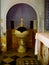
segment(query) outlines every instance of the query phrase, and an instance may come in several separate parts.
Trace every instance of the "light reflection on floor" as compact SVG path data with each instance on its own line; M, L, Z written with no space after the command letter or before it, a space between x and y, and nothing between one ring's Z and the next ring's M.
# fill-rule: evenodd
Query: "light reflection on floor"
M0 65L40 65L37 59L37 56L35 56L32 50L30 50L25 53L18 53L17 51L11 50L11 51L6 52L8 53L2 53L0 56Z

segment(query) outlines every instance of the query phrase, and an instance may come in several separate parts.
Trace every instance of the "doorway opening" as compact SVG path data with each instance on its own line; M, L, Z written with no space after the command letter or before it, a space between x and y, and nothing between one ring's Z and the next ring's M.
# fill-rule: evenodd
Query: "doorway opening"
M37 15L35 11L30 5L22 3L18 3L20 4L17 4L11 7L8 12L6 17L6 21L7 33L7 50L13 49L17 49L18 48L17 37L16 39L15 35L13 35L15 29L19 26L20 20L22 17L24 21L24 26L28 29L30 34L29 35L28 39L29 41L26 40L26 42L29 44L26 44L27 49L28 48L35 49L35 35L37 31Z

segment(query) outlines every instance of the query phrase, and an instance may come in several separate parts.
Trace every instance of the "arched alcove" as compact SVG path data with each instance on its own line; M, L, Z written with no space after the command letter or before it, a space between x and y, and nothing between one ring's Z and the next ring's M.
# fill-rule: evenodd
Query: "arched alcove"
M10 25L7 25L7 28L11 28L11 24L10 26L12 20L13 22L14 20L14 27L15 29L18 25L19 27L19 25L21 18L23 18L25 26L25 27L30 28L30 21L37 20L37 15L35 11L30 5L22 3L18 3L20 4L17 4L11 7L7 13L6 20L6 22Z
M18 27L21 21L20 21L22 17L24 21L24 26L28 29L30 29L31 26L30 23L33 22L32 24L34 27L34 20L36 25L37 23L37 16L36 12L30 5L22 3L18 3L20 4L17 4L11 7L8 12L6 17L6 21L7 33L7 49L12 49L12 29L16 29L16 27ZM35 22L35 20L36 20L36 21ZM32 29L33 29L33 28L32 27ZM37 28L36 27L36 29L37 29Z

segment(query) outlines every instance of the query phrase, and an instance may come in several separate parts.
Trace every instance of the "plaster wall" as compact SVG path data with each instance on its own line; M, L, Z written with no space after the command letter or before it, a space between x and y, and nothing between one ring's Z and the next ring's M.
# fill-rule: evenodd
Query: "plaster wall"
M0 8L1 12L1 25L2 29L1 30L1 36L4 34L2 33L6 33L6 16L10 8L16 4L21 3L25 3L33 7L34 11L35 10L37 15L37 19L38 23L37 22L38 25L38 29L37 27L38 32L44 32L44 1L46 0L1 0L0 4L1 2L1 8L0 6L1 10ZM6 47L6 42L5 44L5 49Z
M1 0L0 1L0 20L1 18Z

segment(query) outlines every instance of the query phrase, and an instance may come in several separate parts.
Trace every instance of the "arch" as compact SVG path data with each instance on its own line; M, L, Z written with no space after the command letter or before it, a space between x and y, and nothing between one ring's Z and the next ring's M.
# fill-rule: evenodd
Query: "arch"
M39 19L40 17L38 9L35 7L37 6L33 6L35 5L28 3L30 2L24 2L26 3L22 2L23 3L28 5L32 7L35 11L37 15L37 20L38 26L36 27L38 27L37 31L39 32L39 22L40 20ZM11 7L12 7L17 4L21 4L19 2L17 3L15 3L12 5L7 9L6 15L7 17L7 14Z
M14 16L17 18L15 20L18 21L17 23L18 24L19 21L18 20L20 20L20 18L23 18L25 22L27 22L27 24L30 24L27 21L30 21L36 19L37 20L37 14L36 14L36 11L29 5L24 3L20 3L13 6L9 9L9 11L7 12L7 16L6 16L7 18L6 19L12 18L11 19L14 18ZM12 15L13 14L13 16L9 16L10 14ZM16 28L16 25L15 25ZM24 10L26 10L24 11ZM27 13L29 13L27 14ZM27 20L27 19L29 19ZM12 12L12 13L11 13ZM14 13L13 12L14 12ZM33 13L32 13L33 12ZM34 16L33 16L34 15ZM26 19L26 20L25 20Z
M36 5L35 7L34 5L27 2L24 3L24 2L21 3L26 4L32 7L35 11L37 13L37 17L39 17L39 13L37 7L36 9ZM7 9L6 16L10 8L17 4L21 4L19 2L17 3L12 4L8 9L7 7Z
M26 4L26 3L18 3L18 4L16 4L9 9L7 13L6 18L10 10L11 10L12 7L15 7L16 5L24 4L32 8L35 12L36 13L36 17L37 17L37 14L35 10L32 6L30 6L29 4ZM9 42L12 43L12 42ZM12 35L10 34L10 35ZM8 44L8 43L7 43ZM7 45L8 46L8 45ZM10 46L10 45L9 45Z
M23 4L27 5L33 8L37 15L38 18L39 14L39 13L36 7L31 4L27 3L17 3L9 7L6 13L6 17L8 12L12 7L14 7L16 5Z

